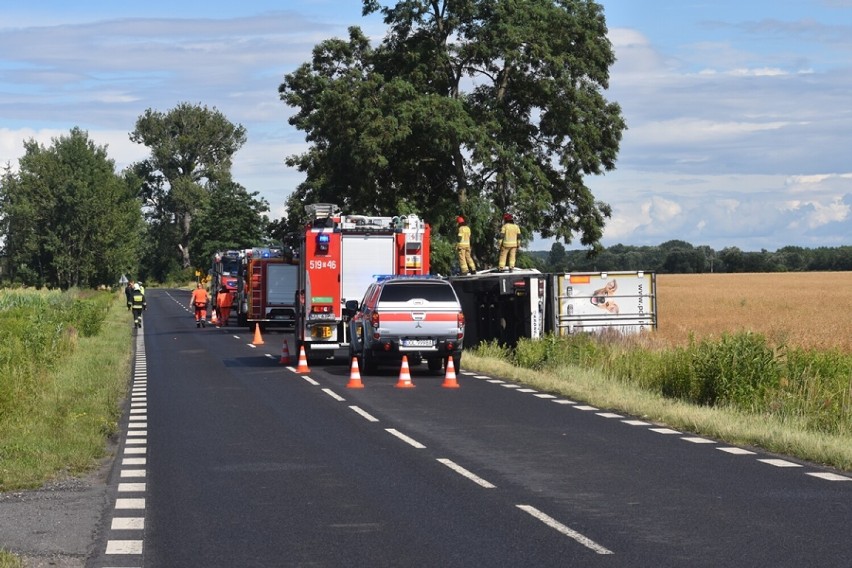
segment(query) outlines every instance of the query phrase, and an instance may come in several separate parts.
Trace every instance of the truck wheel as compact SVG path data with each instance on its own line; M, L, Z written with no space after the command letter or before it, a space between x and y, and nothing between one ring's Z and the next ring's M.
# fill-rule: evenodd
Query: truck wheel
M461 353L453 354L454 371L457 372L460 370L460 363L462 358L462 354ZM445 364L446 364L447 360L444 360Z
M443 366L443 359L435 357L436 358L431 358L427 359L427 363L429 371L436 372L441 370Z

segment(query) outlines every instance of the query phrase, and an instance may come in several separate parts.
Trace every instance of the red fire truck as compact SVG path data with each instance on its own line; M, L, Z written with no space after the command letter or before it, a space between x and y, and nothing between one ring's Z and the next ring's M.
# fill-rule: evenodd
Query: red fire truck
M238 294L239 304L239 316L241 325L248 325L251 329L257 324L263 329L270 327L294 327L296 319L296 294L298 283L298 264L291 255L287 255L279 248L253 248L244 250L242 274L243 290Z
M430 227L415 215L388 217L361 215L343 215L335 204L313 204L305 207L310 220L305 228L300 247L298 280L300 304L297 311L295 333L297 349L304 346L307 358L317 359L333 356L336 350L348 347L350 343L343 313L346 300L361 300L369 285L380 275L421 275L429 273Z

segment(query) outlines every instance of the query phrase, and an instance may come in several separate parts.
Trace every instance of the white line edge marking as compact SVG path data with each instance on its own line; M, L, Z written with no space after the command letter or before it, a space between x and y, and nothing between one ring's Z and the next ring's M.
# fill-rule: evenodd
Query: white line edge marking
M807 472L806 475L812 476L818 478L830 481L852 481L852 477L848 477L832 473L826 472Z
M349 408L366 419L371 422L379 422L379 420L370 414L359 407L354 405L348 407Z
M420 443L395 429L391 428L387 428L386 431L417 449L423 449L427 447Z
M338 401L344 401L345 399L339 395L328 388L325 388L321 390L331 397Z
M799 464L794 463L786 460L780 459L758 459L757 461L771 465L777 467L791 467L793 468L804 467Z
M614 554L613 552L581 534L566 526L538 510L534 507L527 505L516 505L516 507L526 512L535 518L547 525L599 554Z
M438 458L437 461L445 465L457 473L470 480L485 488L490 489L496 488L496 486L478 476L449 459L443 458Z
M314 386L319 386L319 383L310 377L308 376L303 375L300 377L309 383Z

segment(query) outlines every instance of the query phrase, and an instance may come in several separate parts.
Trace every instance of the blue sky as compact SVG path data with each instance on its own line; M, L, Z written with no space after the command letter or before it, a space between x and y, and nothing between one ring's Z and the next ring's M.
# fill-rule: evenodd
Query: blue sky
M611 204L615 212L604 234L603 244L655 245L674 238L719 249L735 245L744 250L775 250L788 244L810 247L852 245L852 0L601 0L618 61L612 68L608 98L621 104L628 125L615 172L586 180L598 198ZM128 141L136 119L148 108L166 112L182 101L214 107L248 130L248 142L234 158L235 180L269 200L273 217L281 217L286 197L302 176L284 165L284 156L304 151L304 135L286 124L292 110L279 101L277 91L284 75L309 59L311 47L323 39L345 36L347 26L358 25L378 40L385 30L378 17L362 18L358 0L220 2L151 1L131 4L106 1L20 3L4 8L0 29L0 165L17 166L25 140L33 138L45 145L79 125L98 145L106 145L118 169L147 156L146 148ZM530 248L548 250L551 242L536 240Z

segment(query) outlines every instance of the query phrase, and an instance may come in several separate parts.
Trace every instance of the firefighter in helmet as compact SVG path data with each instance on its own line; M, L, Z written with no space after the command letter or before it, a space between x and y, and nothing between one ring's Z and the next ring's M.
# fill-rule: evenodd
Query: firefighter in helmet
M136 328L142 328L142 312L147 309L147 305L144 293L139 284L135 283L132 289L132 301L131 306L134 319L134 324Z
M471 254L471 230L467 225L463 216L457 216L458 232L458 240L456 245L461 275L465 275L476 272L476 267Z
M509 271L513 271L515 266L517 249L518 249L521 230L513 221L513 216L509 213L503 214L503 224L500 231L499 238L500 245L499 262L498 266L500 271L504 271L508 265Z

